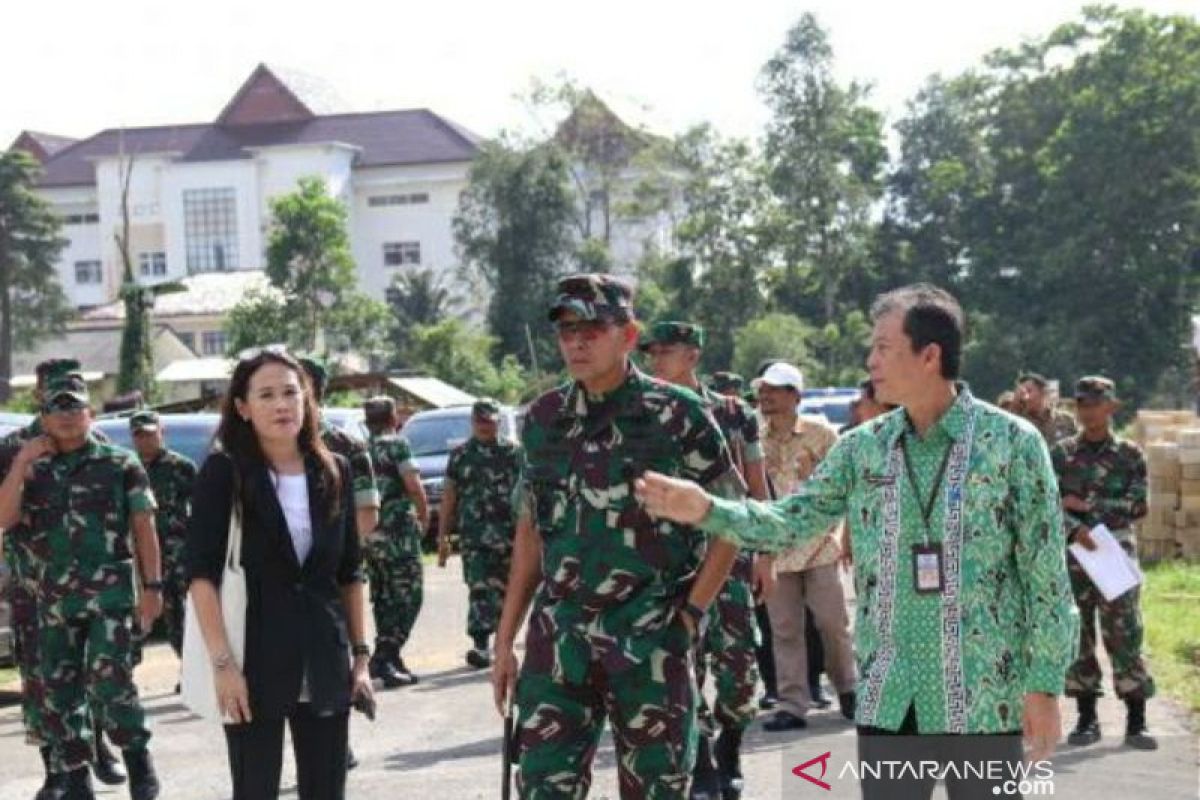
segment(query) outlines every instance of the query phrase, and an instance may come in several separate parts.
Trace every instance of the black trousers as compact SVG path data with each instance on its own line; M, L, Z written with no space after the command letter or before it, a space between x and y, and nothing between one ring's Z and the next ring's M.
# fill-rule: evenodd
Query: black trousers
M755 605L756 618L760 635L761 643L756 649L756 658L761 678L763 682L765 694L772 697L778 697L772 634L768 611L765 602Z
M308 704L302 702L287 719L292 737L297 772L298 796L300 800L344 800L345 795L348 725L348 712L322 716L315 715ZM279 795L284 736L284 718L264 719L255 718L250 724L225 726L234 800L276 800Z
M863 800L929 800L937 783L936 775L905 773L899 777L886 771L872 774L869 767L891 761L911 764L915 768L923 761L933 761L946 770L945 781L948 800L985 800L1022 798L1017 788L1023 773L1015 770L1023 759L1021 732L959 735L945 734L919 735L915 707L908 711L900 730L894 732L867 726L858 726L858 756L861 767L860 784ZM1004 762L994 775L996 779L989 781L988 762ZM957 765L957 770L947 769L948 764Z

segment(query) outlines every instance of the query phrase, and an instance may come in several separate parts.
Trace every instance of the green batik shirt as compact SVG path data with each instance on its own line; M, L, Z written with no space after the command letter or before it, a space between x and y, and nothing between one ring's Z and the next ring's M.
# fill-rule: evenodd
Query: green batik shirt
M407 438L396 434L372 437L369 449L381 498L379 530L391 537L400 537L408 553L419 556L421 533L415 507L404 481L405 474L420 473L413 459Z
M177 565L181 559L191 512L191 499L197 472L195 464L185 456L170 450L163 450L151 462L142 464L148 476L157 505L156 520L156 530L162 553L165 575L168 565Z
M351 470L354 498L356 508L380 508L380 495L370 454L367 445L351 436L344 431L322 419L319 426L319 432L323 442L329 450L345 457L348 461Z
M1103 523L1120 539L1132 541L1134 523L1147 514L1147 466L1141 450L1132 442L1111 436L1100 442L1087 442L1080 433L1063 441L1052 450L1051 457L1062 496L1075 495L1091 504L1092 510L1088 512L1072 512L1064 509L1064 520L1068 536L1081 526L1091 528Z
M855 645L860 674L856 722L896 731L914 704L921 733L991 733L1020 731L1025 692L1061 693L1078 645L1078 615L1068 580L1058 489L1044 440L1028 422L974 399L962 384L957 401L923 437L916 436L903 409L894 411L845 434L796 494L772 503L716 501L701 527L755 548L787 549L824 534L831 523L846 515L852 532L857 599ZM919 594L915 588L913 548L927 540L919 498L909 479L902 445L907 448L922 498L927 504L945 462L945 470L931 511L928 540L941 546L943 590Z
M31 528L30 547L37 564L39 604L55 616L64 619L95 611L126 611L133 607L135 556L131 520L133 514L157 510L147 474L134 454L112 444L102 444L91 435L80 450L36 460L22 496L22 514Z
M531 404L521 437L526 459L517 495L521 516L530 516L542 538L542 579L530 618L528 662L573 682L582 682L593 660L602 658L608 670L617 671L642 662L661 646L706 554L707 536L697 529L650 518L634 497L633 482L646 469L690 479L715 491L732 494L741 488L723 437L696 393L652 379L630 366L625 382L604 396L589 396L579 383L570 383L543 395Z
M446 468L446 482L454 487L456 519L452 521L466 548L512 549L515 526L512 497L520 471L523 456L519 444L499 439L492 443L486 443L473 436L451 451Z

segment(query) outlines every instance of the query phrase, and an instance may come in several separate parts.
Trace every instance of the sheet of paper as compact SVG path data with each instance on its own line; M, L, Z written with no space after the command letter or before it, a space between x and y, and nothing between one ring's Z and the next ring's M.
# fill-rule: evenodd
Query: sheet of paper
M1091 538L1097 548L1091 552L1079 544L1071 544L1069 549L1107 601L1111 601L1141 584L1143 576L1135 563L1126 553L1105 525L1099 525L1091 530Z

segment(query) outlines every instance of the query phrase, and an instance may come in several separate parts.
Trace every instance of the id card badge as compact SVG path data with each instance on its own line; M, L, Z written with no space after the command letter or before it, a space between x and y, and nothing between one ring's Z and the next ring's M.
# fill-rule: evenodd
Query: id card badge
M941 592L944 584L942 553L942 548L940 543L914 545L912 549L913 553L913 565L914 588L917 594L932 594Z

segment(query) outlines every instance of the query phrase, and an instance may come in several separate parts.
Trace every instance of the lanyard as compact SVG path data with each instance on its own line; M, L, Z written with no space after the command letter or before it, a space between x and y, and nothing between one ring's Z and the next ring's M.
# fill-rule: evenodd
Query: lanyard
M927 499L922 496L921 491L907 446L907 433L901 439L900 443L908 479L913 492L917 499L919 508L924 525L925 545L929 544L932 514L938 498L941 493L941 488L955 444L954 440L946 447L936 476L932 485Z

